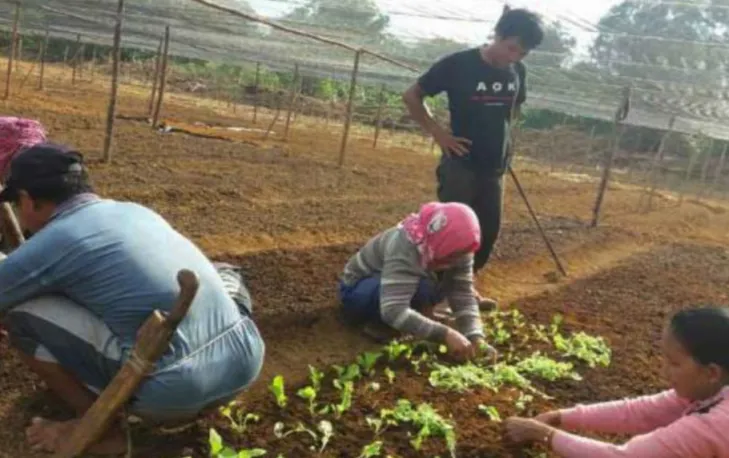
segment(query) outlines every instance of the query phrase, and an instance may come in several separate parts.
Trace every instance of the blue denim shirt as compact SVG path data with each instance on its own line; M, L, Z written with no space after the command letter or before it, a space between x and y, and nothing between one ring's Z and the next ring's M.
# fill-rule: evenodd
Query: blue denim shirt
M222 279L212 264L193 243L174 229L159 215L146 207L133 203L102 199L94 195L81 195L60 206L49 223L8 256L0 265L0 313L31 298L46 294L62 294L101 318L118 338L125 360L134 344L137 331L153 310L170 311L179 293L176 273L186 267L199 276L200 286L187 316L180 324L167 351L159 362L155 376L143 385L137 396L141 403L165 409L196 409L210 400L237 391L256 378L262 365L264 346L255 324L242 316L237 305L226 291Z

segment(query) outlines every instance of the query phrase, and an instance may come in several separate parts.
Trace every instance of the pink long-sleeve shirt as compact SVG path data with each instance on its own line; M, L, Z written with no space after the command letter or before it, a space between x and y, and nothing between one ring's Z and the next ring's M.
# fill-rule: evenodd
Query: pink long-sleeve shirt
M653 395L627 400L577 407L562 411L562 425L565 429L588 431L600 433L637 435L624 445L616 445L579 436L560 430L553 436L552 447L555 452L565 458L729 458L729 387L725 387L717 396L705 401L694 403L681 398L672 390Z

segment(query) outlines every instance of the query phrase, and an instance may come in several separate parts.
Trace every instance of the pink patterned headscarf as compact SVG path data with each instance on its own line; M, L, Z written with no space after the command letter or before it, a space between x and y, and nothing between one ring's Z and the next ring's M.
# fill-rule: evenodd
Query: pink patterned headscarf
M17 152L23 148L32 146L46 141L46 132L42 125L37 121L29 119L13 117L0 117L0 176L4 176L7 168L11 160Z
M421 255L422 267L427 267L456 253L474 253L480 246L480 239L481 235L480 226L476 215L472 209L466 205L459 203L446 203L432 202L423 205L418 213L409 215L400 225L407 235L409 240L417 247Z

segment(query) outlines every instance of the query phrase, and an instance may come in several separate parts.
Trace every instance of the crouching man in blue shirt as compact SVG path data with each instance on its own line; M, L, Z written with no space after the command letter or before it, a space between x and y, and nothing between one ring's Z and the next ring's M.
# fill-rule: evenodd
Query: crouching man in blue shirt
M152 421L190 419L204 411L231 401L258 377L263 363L265 345L251 317L250 297L235 266L211 263L192 242L176 231L160 215L141 205L100 198L93 191L80 153L54 144L38 144L18 154L11 162L10 173L0 199L15 204L21 223L33 236L0 262L0 311L4 316L12 346L18 350L23 361L81 417L128 358L139 328L153 310L170 311L180 290L175 276L182 269L190 269L199 276L200 286L189 312L174 335L169 348L129 402L129 412ZM70 434L78 421L57 422L35 417L26 432L32 449L54 452ZM116 426L89 451L100 454L117 454L127 449L120 427Z

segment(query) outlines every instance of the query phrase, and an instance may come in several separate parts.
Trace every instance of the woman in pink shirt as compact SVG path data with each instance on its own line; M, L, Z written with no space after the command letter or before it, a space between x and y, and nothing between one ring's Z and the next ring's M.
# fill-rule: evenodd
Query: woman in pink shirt
M703 307L679 311L671 319L663 334L662 345L665 360L664 371L672 389L655 395L626 400L583 406L545 413L533 419L511 418L506 421L507 436L516 443L546 442L557 455L566 458L729 458L729 308ZM599 433L636 435L631 440L620 446L568 433L558 428Z

